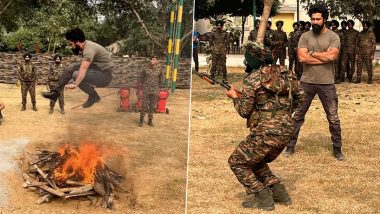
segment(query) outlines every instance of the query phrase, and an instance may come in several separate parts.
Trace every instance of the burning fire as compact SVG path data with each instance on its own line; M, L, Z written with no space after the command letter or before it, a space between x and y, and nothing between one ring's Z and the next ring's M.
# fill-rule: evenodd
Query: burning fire
M63 161L54 171L54 177L56 181L64 182L69 179L73 179L78 180L84 183L90 184L94 183L95 179L95 174L97 170L103 170L104 166L103 156L104 154L101 150L98 145L91 143L87 142L82 144L79 148L74 148L68 144L64 146L59 149L59 154Z

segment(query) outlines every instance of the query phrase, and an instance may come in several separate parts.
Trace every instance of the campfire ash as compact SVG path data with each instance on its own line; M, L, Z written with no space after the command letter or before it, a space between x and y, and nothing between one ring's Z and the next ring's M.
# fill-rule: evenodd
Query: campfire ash
M111 208L114 200L116 196L115 189L117 187L125 191L128 191L120 185L123 177L109 168L103 159L103 154L97 145L89 143L84 143L78 148L73 148L72 146L66 145L57 152L52 152L44 150L37 152L35 160L29 163L29 170L23 173L24 180L23 187L36 191L41 196L35 203L42 204L58 197L66 199L73 198L82 198L86 197L93 202L97 199L92 196L102 196L102 206L106 208Z

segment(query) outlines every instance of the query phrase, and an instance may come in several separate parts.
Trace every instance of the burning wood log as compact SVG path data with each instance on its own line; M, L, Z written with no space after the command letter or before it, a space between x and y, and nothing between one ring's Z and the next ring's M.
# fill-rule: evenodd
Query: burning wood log
M25 181L22 185L25 188L37 191L41 197L36 200L35 204L40 204L48 202L57 197L66 199L79 197L88 198L93 202L95 198L91 195L99 195L103 197L102 207L111 208L116 195L114 191L116 186L125 191L128 190L121 186L121 181L124 177L109 168L101 157L101 152L97 151L95 147L87 145L87 148L81 148L76 150L69 146L62 147L59 152L53 152L42 150L36 153L37 158L29 162L30 166L30 170L22 175ZM91 152L82 156L81 152L87 150Z

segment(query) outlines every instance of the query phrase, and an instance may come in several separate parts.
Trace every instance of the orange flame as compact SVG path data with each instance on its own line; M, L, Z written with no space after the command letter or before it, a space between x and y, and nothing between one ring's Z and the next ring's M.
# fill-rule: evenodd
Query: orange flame
M87 184L94 183L96 170L103 169L104 165L102 154L103 154L98 145L91 143L82 143L79 148L74 148L70 145L66 145L58 150L60 155L63 159L63 163L54 170L54 176L56 181L64 182L70 178L81 179L82 182Z

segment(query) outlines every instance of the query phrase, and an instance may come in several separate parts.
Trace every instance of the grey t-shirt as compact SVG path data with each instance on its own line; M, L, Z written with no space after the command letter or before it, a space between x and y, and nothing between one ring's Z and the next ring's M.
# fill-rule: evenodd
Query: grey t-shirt
M85 39L85 43L82 56L84 61L88 61L92 62L90 67L96 70L107 72L112 72L114 67L113 62L112 62L110 53L102 46L94 42Z
M332 31L328 29L326 32L319 35L314 34L313 31L309 31L302 34L298 43L298 48L306 48L310 51L321 52L325 52L329 47L336 48L340 49L340 40L338 35ZM332 61L328 63L319 65L315 65L303 64L303 71L301 79L302 82L310 83L315 84L334 84L334 65Z

